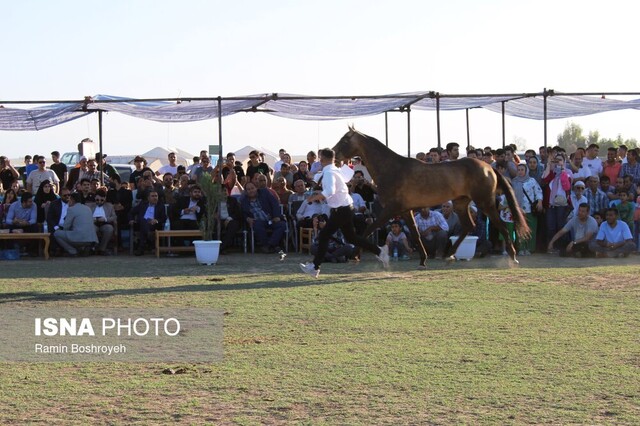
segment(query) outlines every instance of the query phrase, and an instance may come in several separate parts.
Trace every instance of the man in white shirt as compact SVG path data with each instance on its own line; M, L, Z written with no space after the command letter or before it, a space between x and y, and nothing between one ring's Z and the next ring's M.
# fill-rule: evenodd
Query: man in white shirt
M32 171L27 178L27 191L33 193L37 192L41 183L45 180L49 180L51 183L53 192L57 194L59 192L58 189L60 185L60 180L54 171L46 168L46 160L43 156L38 159L37 169Z
M156 172L156 176L160 176L165 174L167 173L171 173L174 177L177 173L177 169L178 165L176 163L176 155L173 151L168 154L168 158L169 164L161 166Z
M353 203L346 183L352 176L352 170L347 167L344 173L349 172L350 176L343 176L343 170L337 168L334 164L335 153L332 149L326 148L319 151L322 168L322 176L318 183L322 185L322 192L311 195L306 202L311 202L325 200L331 209L331 214L326 225L320 232L318 250L313 261L300 265L303 272L317 278L319 274L320 266L324 259L328 247L329 239L338 229L342 230L347 242L363 248L377 255L385 268L389 265L388 246L379 247L362 237L355 235Z
M583 160L583 167L590 171L590 176L597 176L601 175L603 171L603 166L602 161L599 157L598 159L599 147L597 144L590 144L586 151L586 156Z

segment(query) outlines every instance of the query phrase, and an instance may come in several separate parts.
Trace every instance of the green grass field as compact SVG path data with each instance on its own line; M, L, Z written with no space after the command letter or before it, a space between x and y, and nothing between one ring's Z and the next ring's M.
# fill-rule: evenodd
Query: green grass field
M158 307L211 307L224 309L224 361L210 364L47 363L0 363L0 423L96 424L168 423L203 424L524 424L639 424L640 416L640 258L593 260L535 256L523 259L521 266L513 268L502 258L481 259L452 265L432 261L428 271L414 271L417 262L394 263L387 273L369 255L359 264L323 266L320 280L313 280L298 272L297 263L308 257L290 256L284 263L263 255L231 255L214 267L197 266L193 258L162 259L121 256L109 258L4 261L0 290L0 303L5 307L25 306ZM185 374L162 374L168 368L185 367Z

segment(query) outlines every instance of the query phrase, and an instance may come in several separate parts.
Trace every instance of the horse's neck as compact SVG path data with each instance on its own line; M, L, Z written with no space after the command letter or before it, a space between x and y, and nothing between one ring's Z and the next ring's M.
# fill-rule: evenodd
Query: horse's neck
M362 147L361 154L365 161L365 165L375 182L380 179L379 172L391 164L397 164L398 161L406 158L398 154L376 139L369 136L368 139L367 144Z

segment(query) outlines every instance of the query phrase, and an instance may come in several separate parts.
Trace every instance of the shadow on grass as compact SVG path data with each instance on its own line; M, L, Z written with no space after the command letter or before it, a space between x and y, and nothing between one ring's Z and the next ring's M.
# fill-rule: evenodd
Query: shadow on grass
M228 284L194 284L158 287L128 288L97 290L83 290L72 292L54 292L46 293L30 291L7 293L0 293L0 304L23 302L52 302L109 298L111 297L126 296L155 295L177 293L193 293L227 291L262 290L300 287L321 286L340 284L360 283L368 281L379 281L379 278L369 277L363 277L345 280L332 280L328 279L310 280L301 275L299 280L271 281L259 281L250 283Z

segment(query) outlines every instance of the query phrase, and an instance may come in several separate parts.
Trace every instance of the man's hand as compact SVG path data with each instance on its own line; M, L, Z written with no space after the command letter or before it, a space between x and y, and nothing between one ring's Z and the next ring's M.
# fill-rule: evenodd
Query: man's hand
M248 217L247 220L247 222L251 228L252 228L255 221L255 219Z

